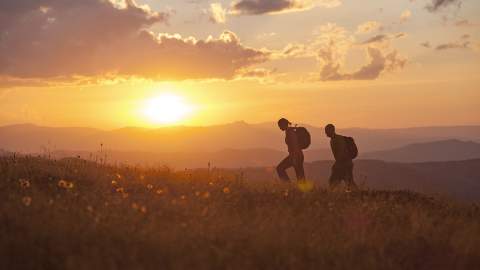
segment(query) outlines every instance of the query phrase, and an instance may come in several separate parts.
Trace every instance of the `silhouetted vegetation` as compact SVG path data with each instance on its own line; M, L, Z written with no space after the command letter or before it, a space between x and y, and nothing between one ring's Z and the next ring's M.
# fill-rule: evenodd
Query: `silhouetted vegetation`
M0 244L2 269L477 269L480 265L480 208L476 205L462 205L405 191L367 191L348 193L342 191L332 192L307 184L295 185L269 181L250 182L232 172L223 176L214 171L173 171L168 168L146 168L106 166L78 159L52 160L28 157L0 157Z

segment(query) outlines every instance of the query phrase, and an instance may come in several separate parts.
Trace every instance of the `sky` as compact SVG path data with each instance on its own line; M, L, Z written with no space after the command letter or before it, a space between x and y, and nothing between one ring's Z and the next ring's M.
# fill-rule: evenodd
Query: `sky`
M31 123L47 126L83 126L110 129L128 126L155 127L170 125L206 126L241 121L253 123L272 122L284 116L296 123L307 123L320 126L330 122L342 127L390 128L421 126L480 125L480 2L473 0L243 0L216 1L198 0L21 0L0 1L0 125Z

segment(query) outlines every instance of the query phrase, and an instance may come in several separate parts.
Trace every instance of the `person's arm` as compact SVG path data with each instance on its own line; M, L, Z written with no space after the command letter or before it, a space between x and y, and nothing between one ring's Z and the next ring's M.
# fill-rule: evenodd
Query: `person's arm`
M331 143L330 141L332 152L336 161L341 160L341 156L339 152L339 148L338 141L335 139L331 139Z

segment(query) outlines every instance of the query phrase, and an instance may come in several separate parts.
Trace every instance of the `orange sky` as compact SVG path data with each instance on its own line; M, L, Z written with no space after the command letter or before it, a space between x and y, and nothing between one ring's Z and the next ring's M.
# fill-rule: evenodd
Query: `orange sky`
M293 121L318 125L333 122L346 127L391 127L480 124L480 53L480 22L477 17L480 4L473 0L444 2L435 0L399 1L386 5L384 1L374 0L361 4L356 1L326 0L320 1L278 0L278 6L255 0L248 6L239 1L140 1L128 3L123 1L72 1L63 6L58 0L30 1L21 7L13 0L0 3L0 125L29 122L49 126L89 126L103 128L116 128L126 126L160 127L162 117L150 117L144 110L152 101L166 94L176 96L186 104L181 118L167 124L210 125L242 120L249 122L275 121L280 117L287 117ZM104 20L91 20L99 16Z

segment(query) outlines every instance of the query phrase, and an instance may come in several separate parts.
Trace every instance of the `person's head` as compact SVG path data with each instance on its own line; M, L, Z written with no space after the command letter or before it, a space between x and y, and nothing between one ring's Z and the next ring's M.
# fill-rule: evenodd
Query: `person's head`
M278 120L278 125L281 130L284 131L288 128L291 123L286 119L284 118L280 118L282 119Z
M335 126L333 124L329 124L325 126L325 133L327 136L328 137L332 138L335 134Z

